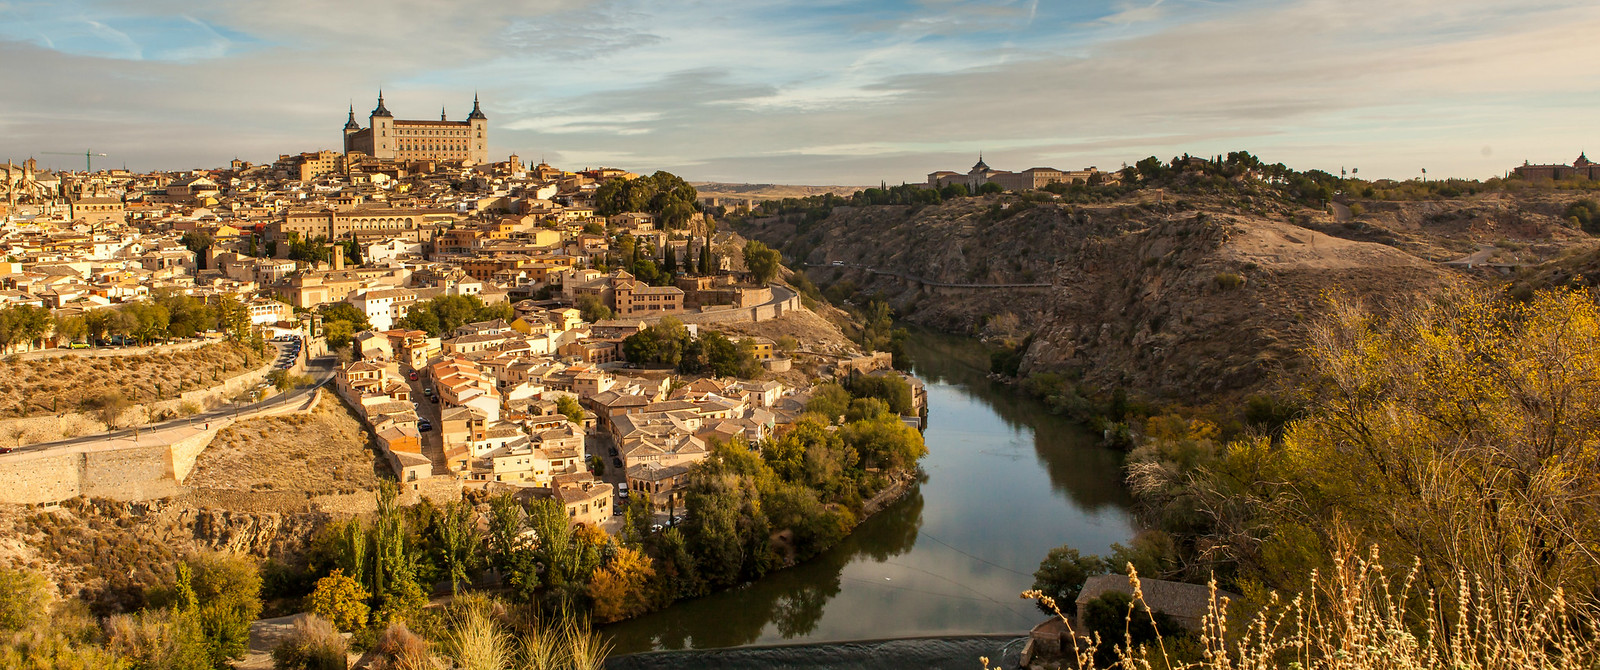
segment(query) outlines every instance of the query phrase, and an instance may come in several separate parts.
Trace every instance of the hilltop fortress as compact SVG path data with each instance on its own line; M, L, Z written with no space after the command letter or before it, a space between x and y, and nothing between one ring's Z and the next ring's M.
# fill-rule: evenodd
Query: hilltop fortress
M356 121L352 105L344 129L344 150L347 155L359 153L378 159L401 160L468 161L477 165L488 162L487 145L488 121L475 95L472 110L464 121L448 121L443 108L439 121L396 119L386 106L380 90L376 107L369 115L369 126L363 129Z

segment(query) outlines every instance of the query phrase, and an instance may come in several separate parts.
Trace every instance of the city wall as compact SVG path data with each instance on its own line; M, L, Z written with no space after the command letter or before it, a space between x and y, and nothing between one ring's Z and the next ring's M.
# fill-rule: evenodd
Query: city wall
M176 398L129 407L123 416L123 422L143 424L183 416L185 403L202 411L223 405L236 395L263 382L273 368L273 363L269 361L261 367L232 377L215 386L184 392ZM0 446L14 447L72 438L77 436L107 430L104 424L95 413L65 412L59 415L51 415L17 418L0 421Z
M799 296L791 293L788 298L752 307L726 308L712 308L708 311L671 315L687 324L702 324L756 322L777 319L785 314L799 310L802 306ZM652 317L643 319L652 323L662 317Z
M176 495L184 491L182 483L193 470L196 460L220 430L232 424L231 420L211 420L209 429L199 429L189 426L145 433L138 441L126 437L82 445L13 453L0 458L0 504L35 504L54 503L80 496L128 501L148 500ZM321 399L318 391L306 402L289 403L260 410L244 418L311 411Z

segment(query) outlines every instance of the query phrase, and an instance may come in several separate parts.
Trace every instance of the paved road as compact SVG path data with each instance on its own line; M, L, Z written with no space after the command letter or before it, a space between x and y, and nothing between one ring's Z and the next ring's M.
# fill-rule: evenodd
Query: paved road
M329 355L315 360L308 369L317 380L314 384L252 403L235 405L227 405L189 417L140 427L137 432L141 433L188 425L196 425L236 416L248 412L282 404L300 401L333 378L335 359ZM17 453L22 453L74 446L123 437L133 437L136 432L133 428L82 436L66 440L26 445L13 450Z
M863 270L877 275L891 276L912 281L928 286L946 288L993 289L1010 288L1050 288L1055 285L1048 283L1009 283L991 284L938 282L916 276L898 272L881 270L854 263L841 262L837 265L833 263L806 263L811 267L846 267Z
M407 381L411 391L411 398L419 418L429 421L432 425L432 429L426 432L421 432L422 453L433 462L433 475L443 475L450 474L443 449L441 415L443 407L442 402L433 402L423 395L423 389L432 386L433 382L425 370L415 370L395 362L388 364L390 369ZM418 379L414 381L409 380L409 373L417 373Z

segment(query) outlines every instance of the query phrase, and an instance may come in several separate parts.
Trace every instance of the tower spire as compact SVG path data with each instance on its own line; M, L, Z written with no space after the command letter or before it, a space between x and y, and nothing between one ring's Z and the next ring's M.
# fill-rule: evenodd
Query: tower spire
M474 97L473 110L468 116L468 120L486 120L486 117L481 110L479 103L478 95L475 91Z
M441 105L441 121L447 121L445 107L444 105Z
M380 117L391 117L393 116L386 107L382 90L380 87L378 94L378 101L377 106L370 115Z

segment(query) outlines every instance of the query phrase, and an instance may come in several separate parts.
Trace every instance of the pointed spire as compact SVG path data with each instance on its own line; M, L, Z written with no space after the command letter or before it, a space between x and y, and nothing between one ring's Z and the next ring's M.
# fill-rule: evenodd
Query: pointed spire
M344 129L348 131L355 131L360 129L360 127L354 116L353 105L353 100L350 105L348 118L346 123Z
M441 105L441 116L440 121L447 121L445 107L444 105Z
M392 118L393 115L387 109L384 102L384 98L381 87L378 94L378 104L371 114L371 116L380 117L388 117Z
M470 120L486 120L487 118L481 110L479 104L478 95L475 91L474 98L473 109L467 118Z

